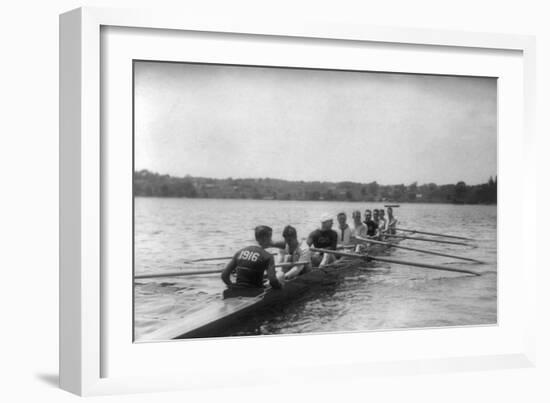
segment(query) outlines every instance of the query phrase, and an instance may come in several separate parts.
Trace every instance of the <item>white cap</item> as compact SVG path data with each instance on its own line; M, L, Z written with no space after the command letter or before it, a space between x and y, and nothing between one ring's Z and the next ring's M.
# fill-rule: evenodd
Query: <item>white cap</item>
M333 217L332 215L328 213L323 213L325 214L322 214L320 219L321 223L324 222L329 221L333 221Z

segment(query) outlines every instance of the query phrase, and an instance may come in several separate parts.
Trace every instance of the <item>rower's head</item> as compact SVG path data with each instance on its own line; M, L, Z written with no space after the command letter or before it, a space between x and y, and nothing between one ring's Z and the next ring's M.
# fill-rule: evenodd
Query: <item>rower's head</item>
M367 209L366 211L365 209L365 221L369 221L372 217L372 214L371 210Z
M379 219L379 211L378 209L374 209L373 212L373 220L375 220L375 221Z
M292 226L291 225L287 225L283 230L282 235L284 239L286 244L291 245L297 243L297 233L296 229Z
M332 215L326 213L322 215L320 220L321 222L321 229L324 230L328 230L332 228L333 223L333 219Z
M393 217L393 209L392 207L388 207L387 209L388 213L388 217L391 217L389 218Z
M357 211L353 211L352 216L353 220L357 223L360 223L361 221L361 214L359 210L355 210Z
M384 209L380 209L379 212L380 217L383 218L384 218L385 214L385 210Z
M255 238L259 245L263 247L267 247L271 245L272 241L272 228L268 227L269 226L260 225L255 228Z
M339 212L337 216L338 223L342 226L344 226L346 223L347 217L345 213L343 212Z

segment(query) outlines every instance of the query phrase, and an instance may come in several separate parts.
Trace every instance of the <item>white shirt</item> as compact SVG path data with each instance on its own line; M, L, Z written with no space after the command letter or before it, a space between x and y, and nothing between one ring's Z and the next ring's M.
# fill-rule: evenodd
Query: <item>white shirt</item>
M367 226L362 223L359 225L354 227L352 234L353 237L365 237L367 234Z
M338 233L338 244L341 245L346 245L350 244L351 240L352 233L350 228L347 224L345 229L340 229L342 228L338 227L336 232Z

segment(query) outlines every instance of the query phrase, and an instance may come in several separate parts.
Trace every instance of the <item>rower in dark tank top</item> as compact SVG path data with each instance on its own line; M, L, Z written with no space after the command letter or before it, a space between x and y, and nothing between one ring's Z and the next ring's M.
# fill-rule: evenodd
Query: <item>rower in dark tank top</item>
M329 249L335 249L338 241L338 235L335 231L331 229L325 230L321 229L317 229L311 233L309 237L310 237L312 245L316 248Z
M224 298L228 298L240 296L254 296L264 291L263 279L266 272L271 288L282 288L284 280L278 278L275 268L273 256L265 250L273 244L272 239L272 228L265 226L259 226L255 228L255 235L258 245L250 246L244 248L238 251L224 269L221 276L223 281L228 287L224 294ZM231 273L236 272L236 280L234 284L231 280Z
M264 249L259 246L249 246L242 249L235 254L233 258L236 266L236 280L235 285L245 287L263 287L263 277L266 270L268 269L270 261L273 260L273 256Z
M313 231L306 240L308 246L321 249L335 250L337 247L338 239L338 235L336 231L332 230L333 220L331 214L326 213L321 216L320 223L321 221L321 227ZM330 253L319 253L317 252L312 255L312 265L321 267L331 263L336 259L334 255Z

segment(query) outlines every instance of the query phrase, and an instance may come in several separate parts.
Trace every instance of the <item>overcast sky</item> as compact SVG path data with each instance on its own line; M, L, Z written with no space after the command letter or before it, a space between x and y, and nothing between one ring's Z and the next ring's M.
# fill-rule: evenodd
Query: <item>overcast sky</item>
M176 176L188 175L221 178L267 177L294 180L377 182L381 184L409 184L413 182L445 184L463 180L470 185L485 182L497 173L497 79L316 70L200 65L173 63L136 62L135 70L135 168Z

